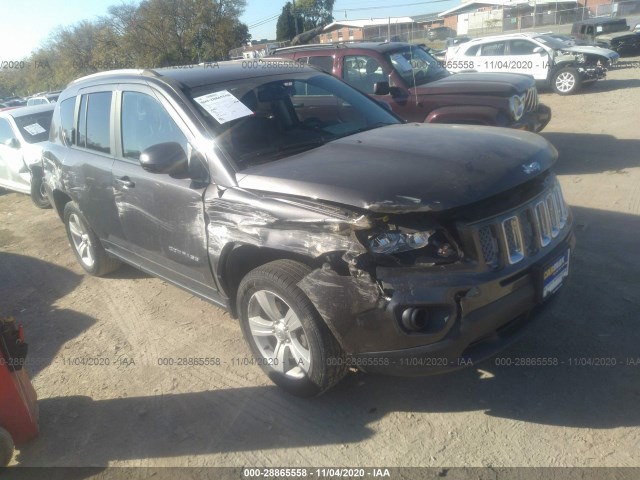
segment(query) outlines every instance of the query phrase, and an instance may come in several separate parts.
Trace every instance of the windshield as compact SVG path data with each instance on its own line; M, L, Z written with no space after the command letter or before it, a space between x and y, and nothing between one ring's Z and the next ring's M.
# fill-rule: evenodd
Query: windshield
M319 147L328 142L366 130L401 122L397 117L370 98L329 75L314 72L251 78L201 87L186 92L209 126L216 133L216 145L235 161L240 170L258 164L272 161Z
M424 49L415 46L411 46L387 54L388 58L396 72L399 74L410 87L421 85L443 77L448 75L447 71L439 65L438 61L430 55Z
M50 127L53 114L53 110L50 111L17 117L14 117L14 120L19 129L21 135L27 143L39 143L48 140Z
M541 43L545 44L544 45L553 49L561 49L567 47L566 43L556 38L545 35L540 35L533 38Z

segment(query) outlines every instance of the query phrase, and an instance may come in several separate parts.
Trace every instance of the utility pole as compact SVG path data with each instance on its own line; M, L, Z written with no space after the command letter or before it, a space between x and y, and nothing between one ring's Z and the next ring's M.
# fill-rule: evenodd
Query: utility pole
M292 0L293 6L293 14L295 29L296 36L299 34L298 27L297 19L296 8L295 0Z
M390 42L391 38L391 18L389 15L388 20L388 27L387 38L387 42Z

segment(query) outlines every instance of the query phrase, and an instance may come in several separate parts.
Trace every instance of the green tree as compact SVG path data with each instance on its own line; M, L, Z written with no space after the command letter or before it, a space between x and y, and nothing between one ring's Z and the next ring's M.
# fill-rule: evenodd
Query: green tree
M310 30L319 26L327 25L333 21L332 13L335 0L297 0L296 5L296 13L300 13L303 17L304 21L304 30Z
M291 40L296 34L296 27L295 22L298 22L298 33L304 32L304 19L300 14L294 17L293 10L293 6L291 2L287 2L282 9L282 12L278 19L276 29L276 39L279 41Z

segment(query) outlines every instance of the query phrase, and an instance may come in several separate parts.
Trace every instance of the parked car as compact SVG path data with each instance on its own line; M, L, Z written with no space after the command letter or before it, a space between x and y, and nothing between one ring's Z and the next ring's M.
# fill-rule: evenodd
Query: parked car
M56 92L52 92L44 94L33 96L27 99L27 105L31 106L34 105L39 105L53 103L57 101L60 91Z
M539 103L535 81L524 75L502 74L494 75L473 73L452 75L432 56L422 47L399 42L383 43L369 43L365 42L330 45L311 45L278 49L274 55L315 66L334 75L379 101L388 104L394 113L406 120L414 122L474 124L507 127L539 132L546 126L551 117L550 108Z
M446 40L447 38L451 38L456 36L456 31L450 28L451 27L447 27L441 26L443 27L438 27L429 29L427 33L427 37L430 41L439 40Z
M16 108L24 106L28 103L24 100L16 98L11 98L13 99L7 99L3 100L2 105L2 107L0 107L0 110L4 110Z
M94 74L71 83L56 103L51 136L44 153L47 193L65 225L73 251L87 274L104 275L116 269L123 261L173 283L224 308L239 318L242 331L256 361L276 384L298 395L316 395L336 384L351 366L365 371L407 375L449 371L485 358L510 343L565 281L574 244L571 215L551 168L558 153L543 137L531 133L476 126L407 124L369 97L318 69L279 59L252 68L247 61L221 62L217 67L124 71Z
M636 24L633 30L634 33L640 33L640 23Z
M44 106L25 107L12 109L0 112L0 187L31 195L34 204L40 208L48 208L50 205L42 184L42 164L41 159L42 143L48 139L52 115L54 109L53 105L42 105Z
M452 63L456 70L470 70L482 72L508 72L529 74L541 85L550 86L557 94L566 95L576 93L581 87L606 77L607 68L619 60L619 54L613 51L593 46L568 46L556 39L546 35L535 33L513 33L502 35L475 39L463 44L456 50L450 52L447 57L447 64Z
M571 34L577 39L585 43L594 44L617 52L621 54L628 54L635 55L640 54L640 35L630 31L630 27L627 24L626 19L602 17L598 17L574 23L572 27Z

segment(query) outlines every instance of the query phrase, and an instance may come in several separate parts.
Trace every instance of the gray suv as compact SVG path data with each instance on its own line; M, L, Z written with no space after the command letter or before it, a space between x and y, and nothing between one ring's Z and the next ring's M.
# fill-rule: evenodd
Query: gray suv
M484 359L510 343L565 281L574 244L571 215L552 171L557 151L539 135L490 127L405 124L375 101L332 76L294 61L262 61L259 68L246 61L156 70L107 72L75 80L61 95L55 109L49 141L44 152L46 191L65 225L74 254L88 274L106 275L125 262L162 278L224 308L240 319L243 334L257 361L273 381L296 395L317 395L337 383L351 366L365 371L409 375L449 371Z

